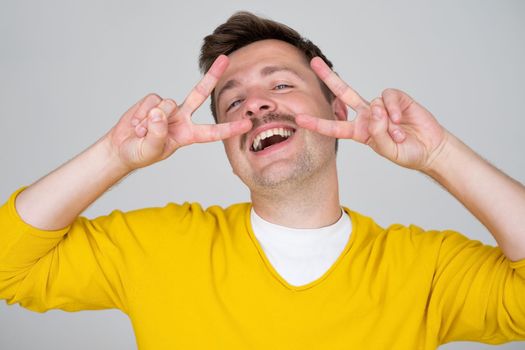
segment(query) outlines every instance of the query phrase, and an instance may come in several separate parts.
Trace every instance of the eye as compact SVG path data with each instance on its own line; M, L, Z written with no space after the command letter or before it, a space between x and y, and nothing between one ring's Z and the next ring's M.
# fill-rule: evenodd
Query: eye
M227 108L226 111L227 112L231 109L239 105L242 101L243 100L239 100L241 99L233 101Z
M293 86L283 83L281 84L279 84L274 87L275 90L282 90L284 89L293 87Z

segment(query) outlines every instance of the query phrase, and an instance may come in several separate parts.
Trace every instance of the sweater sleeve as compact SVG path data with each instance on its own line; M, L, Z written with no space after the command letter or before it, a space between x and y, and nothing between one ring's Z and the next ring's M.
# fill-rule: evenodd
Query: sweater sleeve
M438 329L439 339L441 344L453 341L475 341L493 344L525 339L525 260L513 262L507 259L499 248L485 245L478 241L472 240L454 231L443 231L439 236L440 241L428 310L431 323Z
M33 311L42 312L52 309L71 311L116 308L128 313L129 298L133 295L134 282L142 269L141 266L150 245L139 238L137 229L130 223L137 222L140 229L141 213L128 215L119 211L91 220L81 217L77 218L69 227L55 231L40 230L25 223L15 211L15 198L22 189L13 194L5 205L0 208L0 299L6 299L8 304L18 303L22 306Z

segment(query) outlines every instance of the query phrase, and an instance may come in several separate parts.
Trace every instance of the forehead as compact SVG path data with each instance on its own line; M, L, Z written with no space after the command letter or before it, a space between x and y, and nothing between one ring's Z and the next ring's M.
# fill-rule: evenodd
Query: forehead
M309 69L309 62L303 53L294 46L283 41L270 39L271 40L263 40L250 44L235 51L229 55L229 66L219 80L217 87L220 89L224 83L233 78L238 78L249 75L251 72L256 73L260 71L264 66L273 65L291 67L303 67Z

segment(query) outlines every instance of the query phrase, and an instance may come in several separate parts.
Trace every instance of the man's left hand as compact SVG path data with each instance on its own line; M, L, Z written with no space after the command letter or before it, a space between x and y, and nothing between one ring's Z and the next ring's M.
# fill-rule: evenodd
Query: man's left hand
M428 170L448 139L448 133L437 121L431 113L402 91L394 89L387 89L382 92L381 97L377 97L369 103L333 72L320 57L312 58L311 67L319 77L342 102L356 112L356 117L351 121L332 120L301 114L296 117L297 124L302 127L331 137L351 139L369 145L375 152L399 165L406 167L423 171Z

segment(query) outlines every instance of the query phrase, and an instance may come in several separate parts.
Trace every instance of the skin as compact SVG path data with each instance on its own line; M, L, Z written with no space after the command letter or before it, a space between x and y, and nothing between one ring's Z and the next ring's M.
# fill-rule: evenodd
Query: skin
M422 172L432 177L453 195L488 228L509 260L525 259L525 187L492 166L440 125L433 115L404 92L394 89L387 89L369 103L325 65L319 57L308 62L290 45L268 39L245 47L228 56L220 56L203 78L190 92L182 105L151 93L131 107L107 134L87 150L26 189L17 197L16 208L22 219L31 225L45 230L55 230L67 226L88 206L109 188L132 171L165 159L179 148L198 142L224 141L225 149L234 171L250 189L255 211L268 221L290 227L314 228L328 225L336 221L341 214L333 138L349 139L368 145L379 155L401 166ZM255 156L244 143L250 142L256 131L264 124L264 115L271 110L292 115L296 122L272 121L298 130L286 143ZM195 125L191 120L192 114L216 88L219 92L232 78L237 81L236 87L222 94L219 103L219 125ZM291 67L299 78L283 89L282 80L291 79L280 72L261 77L261 69L269 65ZM316 76L332 90L337 98L329 104L322 94ZM355 120L347 121L347 107L357 112ZM235 104L235 108L225 111L224 101Z
M508 259L512 261L518 261L525 258L525 194L525 187L519 182L505 174L485 160L439 124L433 115L404 92L394 89L387 89L369 103L361 97L346 83L342 80L319 58L314 58L311 62L312 69L346 105L356 111L357 117L352 121L329 121L306 114L297 116L296 121L298 125L328 136L351 139L368 145L381 156L401 166L419 171L433 178L456 198L489 230Z
M35 227L45 230L57 230L70 225L80 213L112 186L133 171L165 159L175 152L178 148L198 142L212 142L243 133L250 129L251 125L249 120L217 125L197 125L191 122L191 115L208 97L227 65L228 58L220 56L198 84L192 89L181 105L170 99L163 99L155 94L147 95L130 108L110 131L93 145L77 156L30 186L17 196L15 205L18 213L25 222Z
M321 91L319 81L300 51L291 45L277 40L263 40L240 49L229 56L230 64L217 85L216 94L222 93L217 102L217 114L219 122L228 122L251 119L255 127L245 137L237 136L224 140L225 150L234 172L249 187L254 208L259 215L271 222L291 227L318 227L325 226L337 221L341 214L339 202L334 139L305 129L299 128L295 122L273 120L269 123L257 123L256 119L261 119L270 112L294 116L301 113L313 113L329 120L345 120L347 115L340 101L328 102ZM271 147L263 152L255 153L249 150L253 139L263 128L283 126L296 129L293 136L287 140L286 145L275 150ZM236 82L234 87L223 92L223 87L232 81ZM268 67L276 67L271 74L263 73L269 71Z

